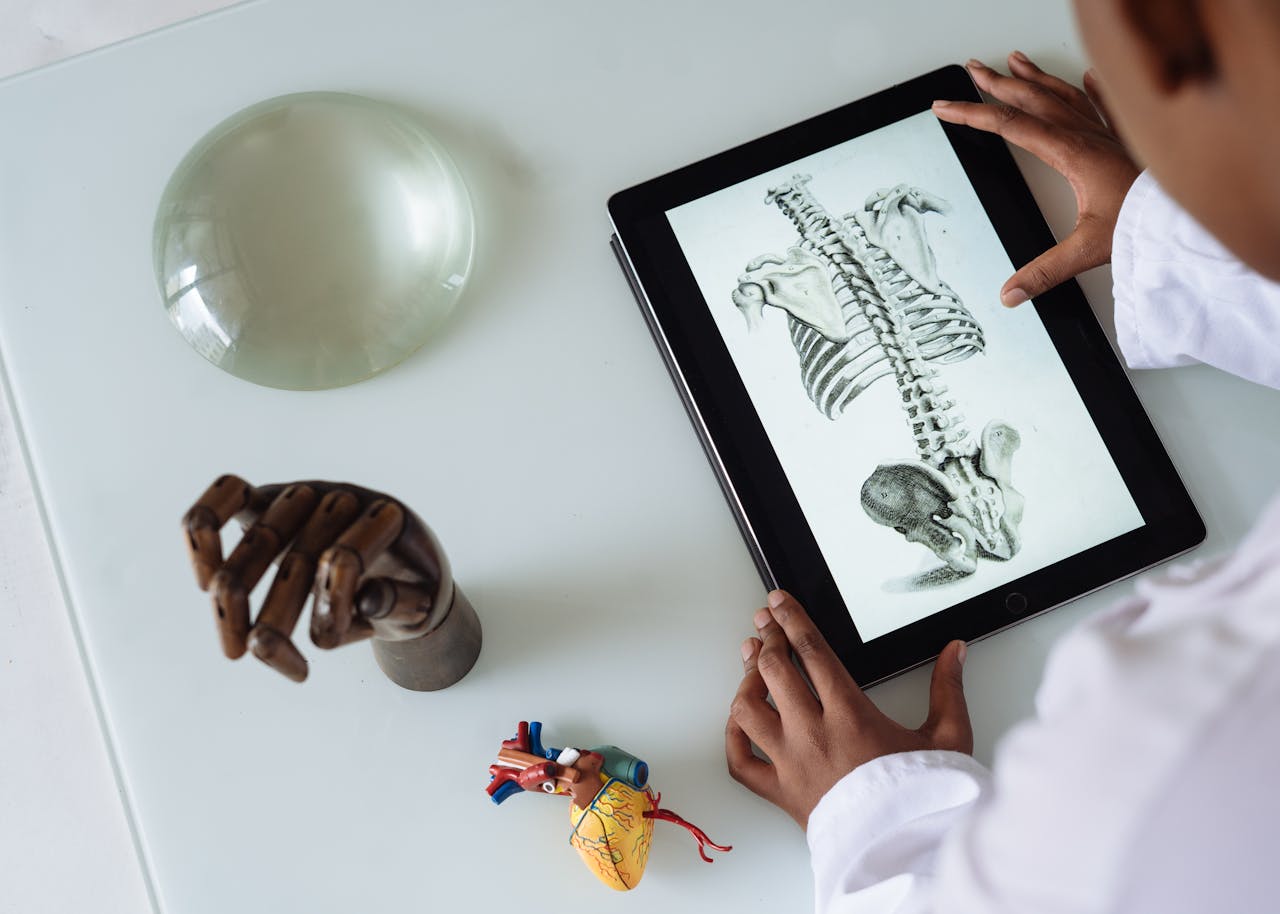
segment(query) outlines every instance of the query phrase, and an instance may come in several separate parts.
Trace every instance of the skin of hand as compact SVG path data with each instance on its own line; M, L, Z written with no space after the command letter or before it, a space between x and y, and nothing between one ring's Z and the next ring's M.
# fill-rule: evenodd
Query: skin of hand
M926 721L917 729L906 728L882 713L853 680L798 601L782 590L769 593L769 606L757 612L754 620L759 637L747 638L742 647L744 677L733 700L726 728L726 759L731 776L753 792L784 810L804 829L812 811L829 789L856 767L881 756L914 750L941 749L972 754L973 735L963 691L962 670L967 646L961 640L948 643L935 663L930 690L930 708ZM768 757L763 759L752 751L752 743Z
M1044 71L1017 50L1007 58L1012 76L1005 76L973 59L967 68L978 87L996 99L998 104L946 101L934 101L933 110L938 119L994 133L1033 154L1062 174L1074 189L1078 216L1073 230L1066 238L1015 273L1004 285L999 293L1003 305L1014 307L1087 270L1110 262L1113 234L1122 203L1140 170L1111 126L1095 77L1085 74L1084 91Z

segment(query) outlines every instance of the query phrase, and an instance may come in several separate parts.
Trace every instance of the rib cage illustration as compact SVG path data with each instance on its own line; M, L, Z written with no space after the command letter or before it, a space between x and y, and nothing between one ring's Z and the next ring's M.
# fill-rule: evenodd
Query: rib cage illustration
M790 337L800 360L801 382L816 408L833 421L879 378L894 377L919 459L883 462L861 487L862 507L873 520L927 546L954 571L967 574L976 570L978 555L1007 560L1019 550L1023 497L1011 485L1011 459L1021 440L1015 428L999 420L989 422L975 444L936 367L961 361L985 350L983 329L954 292L938 277L922 219L927 212L947 212L947 203L925 191L902 185L870 195L863 209L835 219L811 196L808 176L798 175L768 192L765 203L776 205L798 230L799 240L784 257L768 253L750 261L732 297L752 328L757 324L767 304L787 312Z

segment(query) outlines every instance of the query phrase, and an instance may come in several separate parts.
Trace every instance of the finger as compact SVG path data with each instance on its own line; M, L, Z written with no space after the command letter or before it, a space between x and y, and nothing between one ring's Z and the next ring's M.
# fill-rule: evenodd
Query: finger
M1089 100L1099 114L1100 118L1112 134L1116 129L1115 119L1106 103L1101 85L1094 70L1090 69L1084 75L1083 80L1085 90Z
M1039 86L1050 92L1094 127L1105 127L1095 108L1085 93L1081 89L1062 79L1046 72L1020 51L1014 51L1009 56L1008 60L1011 72L1019 78Z
M757 612L755 622L762 644L756 659L756 667L782 718L820 714L821 709L818 701L791 658L792 647L784 631L774 618L770 610L766 608Z
M837 695L849 694L850 689L861 695L849 674L817 627L797 600L784 590L774 590L768 596L770 613L785 634L790 646L817 693L818 700L824 704Z
M387 577L368 579L360 586L355 598L356 609L360 616L374 624L374 629L384 635L391 635L393 640L402 640L417 637L431 630L436 619L431 612L433 605L431 591L426 587Z
M780 797L780 785L775 766L753 754L750 738L731 716L726 726L725 739L726 762L730 776L749 790L776 805Z
M200 497L184 516L182 522L189 553L200 589L207 590L212 577L222 564L221 540L219 532L229 519L247 506L253 493L253 487L239 477L227 474L218 478Z
M327 650L341 647L374 637L377 633L371 623L357 616L352 616L346 629L340 634L329 633L323 645L316 641L314 635L314 625L313 627L312 642Z
M390 548L391 552L426 581L428 587L443 600L450 597L441 591L452 579L445 552L433 533L412 510L405 508L405 519L402 531Z
M1001 136L1009 142L1026 150L1060 172L1067 170L1066 157L1074 147L1068 131L1009 105L939 100L933 103L932 111L940 120L968 126Z
M308 668L307 662L291 638L308 596L312 592L319 556L355 519L359 512L359 500L350 491L332 490L321 499L282 561L265 599L262 609L249 634L248 646L255 656L292 680L300 682L306 679Z
M211 579L211 591L224 653L233 660L244 654L249 628L249 611L248 596L279 552L294 538L319 499L316 490L304 484L295 484L287 487L245 533L226 561Z
M369 565L399 537L404 527L405 511L396 503L388 499L380 499L372 504L322 555L319 563L311 627L311 638L318 647L333 648L344 642L355 617L354 598L361 578Z
M975 82L981 89L1000 101L1044 121L1069 130L1098 130L1100 126L1096 119L1086 117L1066 103L1055 93L1042 85L1022 79L1003 75L973 59L967 66Z
M1013 307L1038 296L1067 280L1087 270L1107 262L1109 258L1109 246L1104 240L1097 238L1086 220L1082 220L1071 235L1017 271L1001 289L1000 298L1005 307Z
M919 732L926 735L939 748L951 749L969 754L973 751L973 733L963 689L963 665L967 650L964 641L952 641L942 652L935 663L931 681L929 714Z
M248 648L261 661L293 681L302 683L308 676L308 663L289 636L282 633L278 628L255 625L248 635Z
M744 660L744 676L730 706L730 719L767 753L779 745L782 733L782 723L778 711L767 702L768 689L756 666L761 643L753 638L744 642L742 649Z

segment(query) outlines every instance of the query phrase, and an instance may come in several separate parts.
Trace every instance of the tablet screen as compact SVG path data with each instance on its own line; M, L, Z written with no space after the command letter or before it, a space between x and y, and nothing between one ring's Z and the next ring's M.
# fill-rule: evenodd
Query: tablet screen
M1013 266L936 117L926 111L666 211L667 218L861 638L867 642L1142 526L1143 518L1033 307L1003 308L997 297Z

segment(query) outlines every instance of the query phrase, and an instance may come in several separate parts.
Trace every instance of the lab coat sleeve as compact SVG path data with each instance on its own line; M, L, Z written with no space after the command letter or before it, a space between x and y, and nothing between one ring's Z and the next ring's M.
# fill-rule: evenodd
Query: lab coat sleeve
M1143 173L1134 183L1121 208L1113 239L1113 271L1117 341L1130 368L1156 368L1205 363L1258 383L1280 388L1280 286L1246 267L1173 201L1149 173Z
M970 757L958 752L935 750L891 754L863 764L832 787L809 816L807 835L814 877L816 911L820 914L902 914L929 909L937 855L944 837L970 810L989 785L989 771Z
M1280 498L1276 499L1237 551L1220 558L1167 568L1138 581L1135 595L1093 615L1054 645L1036 696L1034 717L1017 725L999 744L993 776L966 755L939 751L892 754L864 764L836 784L814 809L807 824L818 914L1096 914L1118 911L1136 914L1169 910L1136 891L1128 907L1115 906L1136 854L1148 854L1163 867L1187 858L1176 834L1163 844L1148 834L1152 813L1170 801L1169 784L1178 783L1182 800L1213 803L1222 793L1219 774L1197 783L1177 779L1181 768L1224 715L1234 713L1237 698L1280 640ZM1246 854L1257 830L1217 838L1229 853ZM1271 833L1275 821L1258 813L1248 827Z

